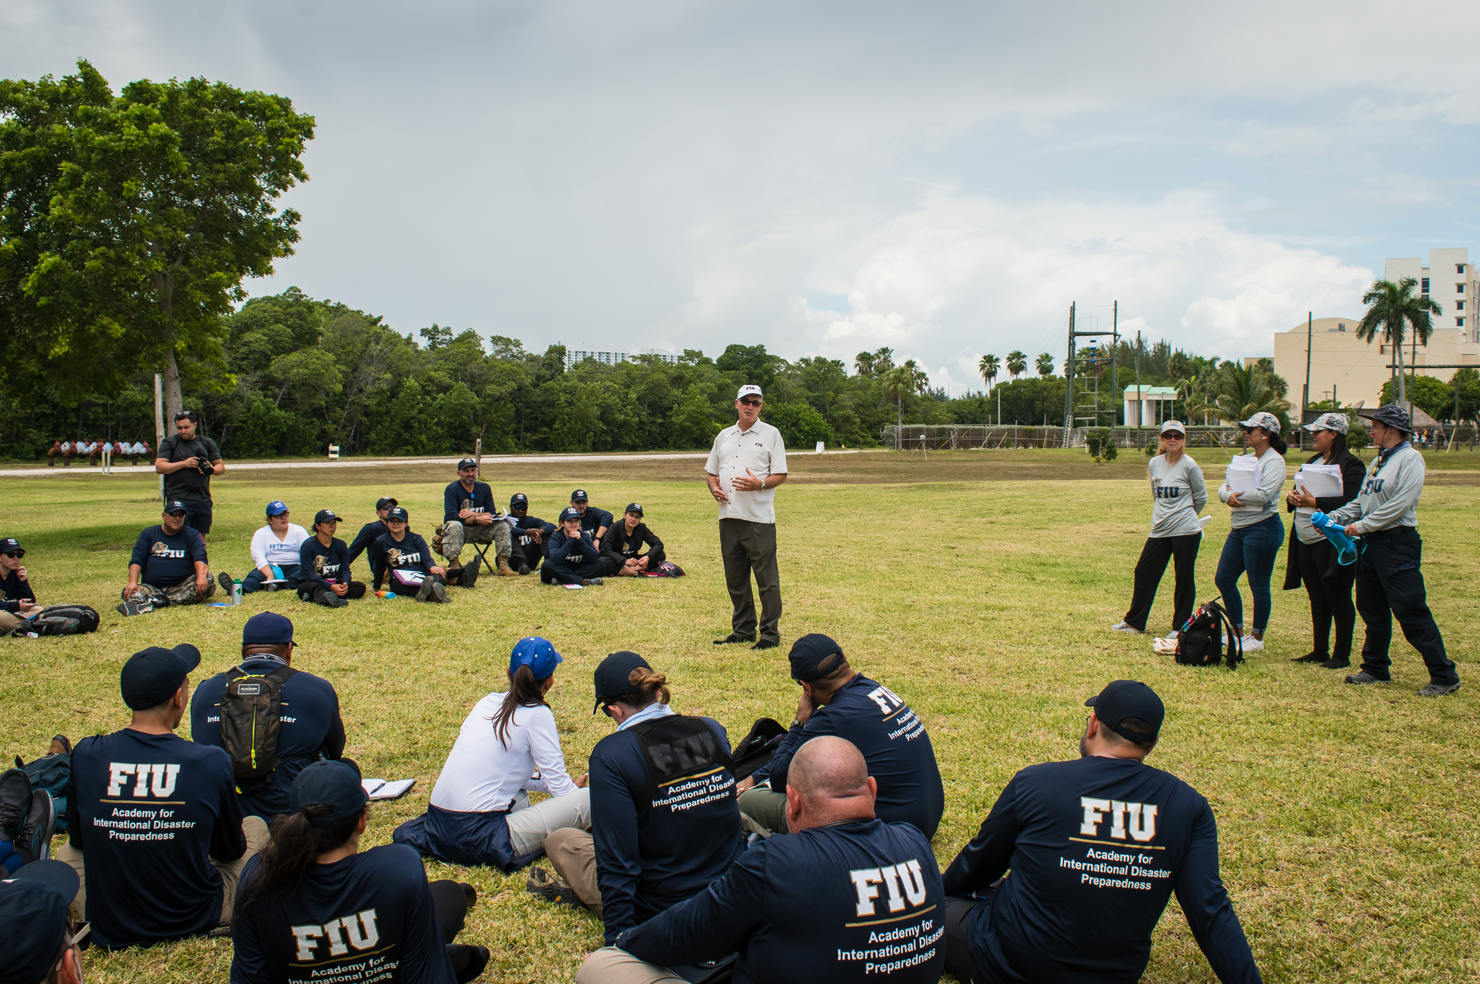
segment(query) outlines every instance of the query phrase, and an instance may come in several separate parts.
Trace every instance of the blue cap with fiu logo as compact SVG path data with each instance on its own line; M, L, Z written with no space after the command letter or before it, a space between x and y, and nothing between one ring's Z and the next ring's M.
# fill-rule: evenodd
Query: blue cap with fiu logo
M282 500L275 500L267 504L266 511L266 516L271 517L281 515L289 512L287 505Z
M573 506L568 506L560 513L560 520L562 523L569 520L581 520L582 516L581 512Z

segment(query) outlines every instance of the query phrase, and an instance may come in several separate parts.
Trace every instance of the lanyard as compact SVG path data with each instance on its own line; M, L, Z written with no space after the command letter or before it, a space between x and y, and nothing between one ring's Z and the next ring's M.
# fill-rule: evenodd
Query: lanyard
M1405 447L1412 446L1406 440L1390 449L1380 450L1378 456L1374 461L1368 477L1375 477L1391 457L1398 451Z

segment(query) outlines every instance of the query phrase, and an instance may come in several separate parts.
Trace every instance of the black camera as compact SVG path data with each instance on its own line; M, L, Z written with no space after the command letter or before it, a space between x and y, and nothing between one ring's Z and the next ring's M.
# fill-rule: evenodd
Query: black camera
M214 474L213 464L203 456L197 458L197 469L200 474L207 476Z

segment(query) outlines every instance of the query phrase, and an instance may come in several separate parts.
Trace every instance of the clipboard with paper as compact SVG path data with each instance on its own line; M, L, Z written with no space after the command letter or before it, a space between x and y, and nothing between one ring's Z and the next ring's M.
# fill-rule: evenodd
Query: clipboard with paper
M1254 491L1258 485L1258 459L1252 455L1239 455L1231 459L1226 472L1225 483L1232 492L1239 493Z
M1343 489L1343 479L1340 466L1316 463L1302 465L1294 477L1295 488L1303 489L1318 498L1342 495ZM1299 506L1296 511L1309 516L1315 512L1315 507Z

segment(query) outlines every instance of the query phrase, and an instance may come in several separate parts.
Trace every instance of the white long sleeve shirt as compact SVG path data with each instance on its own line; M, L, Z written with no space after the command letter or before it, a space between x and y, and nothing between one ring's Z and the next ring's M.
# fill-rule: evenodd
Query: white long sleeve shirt
M279 540L277 536L270 526L265 526L256 531L251 542L250 551L254 566L260 568L271 565L281 567L300 565L300 547L309 537L307 531L299 525L290 523L283 539Z
M466 718L433 789L430 802L440 809L456 812L487 813L509 810L521 790L543 791L557 797L575 792L577 788L566 770L553 712L545 705L517 707L508 728L507 745L494 733L494 718L504 702L506 693L490 693L477 703Z

